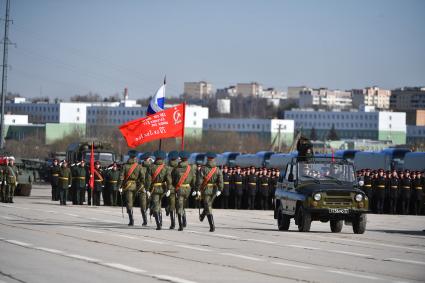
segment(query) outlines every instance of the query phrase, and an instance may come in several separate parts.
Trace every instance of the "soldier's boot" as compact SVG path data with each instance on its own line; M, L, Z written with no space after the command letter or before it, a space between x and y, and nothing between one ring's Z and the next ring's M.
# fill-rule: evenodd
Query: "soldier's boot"
M153 214L155 219L156 225L157 226L156 230L161 230L161 226L159 218L159 214L155 212Z
M162 229L162 224L163 222L162 219L163 221L162 217L162 213L160 210L159 215L159 222Z
M215 227L214 223L213 216L212 214L208 215L207 216L210 227L210 230L208 231L213 232L215 231Z
M175 215L174 211L170 211L170 216L171 224L169 228L170 229L175 229Z
M166 216L169 216L170 214L170 207L168 204L165 208L166 214Z
M142 211L142 215L143 221L142 226L147 226L147 218L146 211Z
M182 219L182 215L180 214L178 214L178 220L179 226L178 231L183 231L183 226L184 228L182 221L183 223Z
M185 229L187 224L186 218L186 215L185 210L182 216L182 224Z
M202 223L206 215L205 210L204 210L199 217L199 219Z
M129 222L128 226L134 226L133 212L132 210L128 210Z

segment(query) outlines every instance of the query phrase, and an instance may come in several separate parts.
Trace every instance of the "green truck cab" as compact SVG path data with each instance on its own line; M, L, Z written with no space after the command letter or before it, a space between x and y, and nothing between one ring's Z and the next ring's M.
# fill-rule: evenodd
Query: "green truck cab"
M309 158L302 161L294 157L292 160L281 173L275 193L275 200L274 218L277 219L278 229L284 231L289 229L291 218L294 218L296 224L300 232L306 232L310 231L312 221L330 222L330 227L332 232L340 232L344 224L351 224L353 228L353 232L357 234L362 234L366 231L367 214L369 205L367 196L359 189L359 185L355 177L355 173L353 165L343 160L329 159L320 159Z

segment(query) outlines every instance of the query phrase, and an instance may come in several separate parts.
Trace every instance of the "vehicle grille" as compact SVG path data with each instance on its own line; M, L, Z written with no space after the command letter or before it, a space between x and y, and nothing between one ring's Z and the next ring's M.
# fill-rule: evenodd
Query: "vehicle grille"
M347 196L351 196L351 192L335 192L327 191L326 194L328 196L340 196L342 197Z

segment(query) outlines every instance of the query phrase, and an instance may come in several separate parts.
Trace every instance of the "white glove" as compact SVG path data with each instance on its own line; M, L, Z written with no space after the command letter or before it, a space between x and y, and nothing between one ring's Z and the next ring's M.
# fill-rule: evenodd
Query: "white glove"
M169 189L166 193L166 197L169 197L170 195L170 191Z
M151 194L148 190L146 193L147 193L147 197L150 198Z
M119 191L121 194L123 190L120 186Z
M4 181L4 185L7 185L7 181Z
M197 191L198 198L199 197L201 196L201 192L199 191Z
M68 188L71 188L71 185L69 185Z
M20 183L16 182L16 186L18 186L18 184Z
M221 191L217 191L216 193L216 197L219 197L221 195Z
M197 192L195 191L194 192L193 190L192 195L194 198L197 194Z

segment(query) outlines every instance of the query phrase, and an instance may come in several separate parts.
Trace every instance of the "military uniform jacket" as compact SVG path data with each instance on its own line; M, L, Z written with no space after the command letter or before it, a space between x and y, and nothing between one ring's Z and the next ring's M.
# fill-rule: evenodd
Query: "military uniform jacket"
M105 187L111 190L118 190L118 185L120 177L120 172L117 168L117 170L112 170L112 169L105 172Z
M400 179L400 186L401 196L406 199L406 198L410 198L411 190L411 179L409 178L403 177L405 178Z
M246 177L246 185L247 191L249 195L256 195L258 188L258 180L259 180L258 176L254 174L251 174Z
M170 160L168 166L168 172L171 174L175 168L177 168L179 164L177 160ZM171 193L175 192L175 187L170 183L172 183L171 181L168 185L167 183L168 187L168 188L171 192Z
M138 184L138 190L144 193L145 193L148 187L147 184L147 177L149 169L151 165L149 162L145 161L141 164L140 169L140 174Z
M275 194L275 192L277 184L278 177L276 176L271 176L269 179L270 191L270 193L273 197Z
M137 186L137 182L141 181L140 180L141 171L140 168L141 166L136 163L137 164L134 170L133 170L128 178L127 177L130 170L135 163L135 159L129 159L127 163L124 165L122 170L121 170L119 186L122 186L122 189L125 191L129 190L132 191L136 190Z
M60 171L59 172L58 188L61 189L68 189L69 185L71 185L72 175L71 171L69 167L61 167Z
M50 181L52 186L58 186L58 179L60 170L60 166L58 165L52 165L50 168Z
M421 179L416 178L412 180L412 194L416 199L420 199L422 198L423 188Z
M73 187L78 188L85 188L88 180L87 177L87 171L85 167L82 167L78 165L79 166L74 166L71 171L72 173L72 183Z
M372 180L371 176L369 176L365 175L364 177L364 181L363 190L366 191L371 190L372 188Z
M186 161L183 161L176 167L172 170L171 175L172 180L171 184L172 190L176 190L175 188L182 177L183 176L184 176L188 166L191 168L187 177L183 182L180 188L178 188L177 191L181 188L183 187L190 188L188 189L195 187L196 183L196 169L192 166Z
M389 194L391 198L398 198L399 193L399 189L400 183L399 179L397 178L392 177L389 181Z
M18 173L18 169L14 164L13 166L7 165L5 168L3 175L4 174L5 176L5 180L7 181L8 185L16 185L17 181Z
M158 167L162 165L164 161L160 160L159 160L154 162L149 168L148 173L146 177L146 183L148 190L152 193L156 193L161 194L165 192L171 184L171 173L168 166L164 166L156 177L157 178L153 179L153 175L154 175Z
M223 173L223 195L225 196L229 196L230 194L231 181L232 177L229 173Z
M385 193L386 181L385 177L381 176L383 177L377 177L379 178L375 179L374 186L374 190L375 196L379 198L383 198L385 197Z
M269 181L269 177L265 175L263 175L259 177L259 190L261 195L264 196L269 196L270 190Z
M96 168L94 169L96 172L93 172L94 180L94 190L97 191L102 191L104 186L105 180L103 172L104 171L100 168ZM97 171L98 174L96 174Z
M233 183L236 195L241 196L243 195L244 187L244 178L241 174L235 173L233 176Z
M214 194L217 190L222 191L223 189L223 175L220 169L216 166L215 162L209 161L207 161L207 164L201 168L198 172L196 180L196 185L203 195L210 195ZM214 167L218 168L216 170L204 188L201 188L202 183L203 183L205 178L207 177L209 173Z
M0 166L0 186L2 185L5 179L4 176L5 176L4 173L4 167L2 166Z

